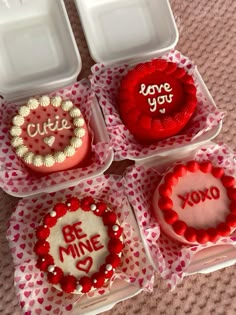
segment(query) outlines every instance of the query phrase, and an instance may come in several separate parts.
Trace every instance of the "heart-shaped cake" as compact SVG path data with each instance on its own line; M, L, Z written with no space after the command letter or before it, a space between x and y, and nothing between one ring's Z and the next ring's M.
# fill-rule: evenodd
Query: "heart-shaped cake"
M125 125L137 140L145 143L149 143L175 135L181 131L186 125L192 116L197 105L196 89L194 83L193 77L188 74L183 68L179 67L176 63L167 61L162 59L155 59L149 62L139 64L129 71L126 76L122 79L119 90L118 97L118 104L121 117Z
M113 276L115 269L119 266L121 261L120 257L123 249L122 235L123 229L119 224L115 212L110 209L107 204L102 201L96 200L89 196L82 199L72 197L62 203L56 203L52 209L45 215L41 223L36 230L36 236L37 240L35 244L34 250L37 256L37 267L42 271L46 273L47 280L57 288L67 293L82 294L101 287Z
M153 196L153 211L162 231L172 239L188 244L204 244L210 242L214 243L223 237L228 236L236 229L236 195L235 180L233 177L225 175L224 169L213 165L209 162L188 161L186 164L178 164L164 175Z
M11 144L18 157L33 171L43 173L48 173L68 169L76 166L85 159L90 149L89 136L85 120L79 108L74 105L71 100L63 100L60 96L52 97L46 95L39 98L32 98L24 105L20 107L17 114L13 117L12 126L10 130L11 140Z

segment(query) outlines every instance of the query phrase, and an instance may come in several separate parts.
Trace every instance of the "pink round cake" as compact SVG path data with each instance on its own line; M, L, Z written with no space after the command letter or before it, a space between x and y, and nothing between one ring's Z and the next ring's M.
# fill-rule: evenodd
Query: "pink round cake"
M37 240L35 244L34 250L37 257L37 262L36 266L45 273L48 282L55 286L58 289L67 293L82 294L101 287L105 285L113 275L116 268L120 265L121 261L120 257L123 249L122 235L123 229L119 224L115 212L110 209L107 204L102 201L95 200L89 196L82 199L74 197L69 198L65 202L55 204L53 208L45 215L41 223L36 230L36 236Z
M46 95L38 99L34 98L29 99L26 105L21 106L18 111L17 115L13 117L12 126L10 130L11 140L11 144L18 157L33 171L41 173L49 173L63 170L75 167L85 159L90 149L90 141L87 126L79 108L75 106L70 100L63 100L60 96L50 97Z
M222 237L230 235L236 229L236 195L235 180L233 177L225 175L223 168L215 167L209 162L202 162L190 161L185 164L178 164L164 175L153 196L153 210L162 231L171 238L180 242L190 244L204 244L210 242L215 242Z

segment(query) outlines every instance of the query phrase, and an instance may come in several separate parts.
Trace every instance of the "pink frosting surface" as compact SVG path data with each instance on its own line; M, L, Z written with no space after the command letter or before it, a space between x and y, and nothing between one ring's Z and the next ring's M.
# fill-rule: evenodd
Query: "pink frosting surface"
M63 111L60 107L56 108L51 105L43 108L39 106L36 110L32 110L30 114L25 118L25 122L22 127L23 131L22 135L25 145L34 153L43 155L50 154L57 152L62 150L62 148L69 144L70 139L73 135L73 120L70 116L69 112Z

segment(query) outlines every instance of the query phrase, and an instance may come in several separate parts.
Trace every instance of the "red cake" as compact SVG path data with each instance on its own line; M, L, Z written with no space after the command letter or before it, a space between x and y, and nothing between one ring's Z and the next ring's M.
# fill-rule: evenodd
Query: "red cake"
M41 173L48 173L68 169L76 166L85 159L90 149L90 141L87 126L80 109L73 104L71 100L63 100L60 96L52 97L46 95L39 98L32 98L24 105L20 107L17 114L13 117L12 126L10 130L11 140L11 144L18 157L33 171Z
M36 230L36 236L37 240L34 249L37 259L37 267L46 274L47 281L53 285L58 289L67 293L82 294L103 286L107 283L114 273L115 269L119 266L121 261L120 257L123 249L122 236L123 229L118 223L116 214L102 201L95 200L91 197L85 197L81 199L72 197L62 203L58 203L46 214L41 223Z
M176 63L166 61L162 59L156 59L149 62L139 64L134 68L128 72L121 82L118 97L118 101L121 118L126 126L137 140L148 143L176 135L184 128L193 114L197 105L196 90L193 79L184 69L179 67Z
M225 175L223 168L215 167L209 162L205 162L199 163L195 161L190 161L185 164L178 164L164 175L160 183L154 192L153 203L153 210L162 231L171 238L180 242L190 244L204 244L210 242L215 242L222 237L228 236L236 229L236 195L235 180L233 177Z

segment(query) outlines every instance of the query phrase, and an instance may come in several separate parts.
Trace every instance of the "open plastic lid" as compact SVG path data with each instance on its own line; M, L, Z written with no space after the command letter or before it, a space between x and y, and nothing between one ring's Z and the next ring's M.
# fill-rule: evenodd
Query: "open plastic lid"
M135 60L140 59L155 57L162 55L176 46L178 39L178 33L177 29L170 5L168 0L79 0L75 0L86 38L91 56L96 62L109 63L109 64Z
M74 37L63 0L52 1L50 0L11 0L7 1L0 1L0 74L0 94L10 101L22 99L37 94L48 92L71 84L75 82L81 69L81 58Z

